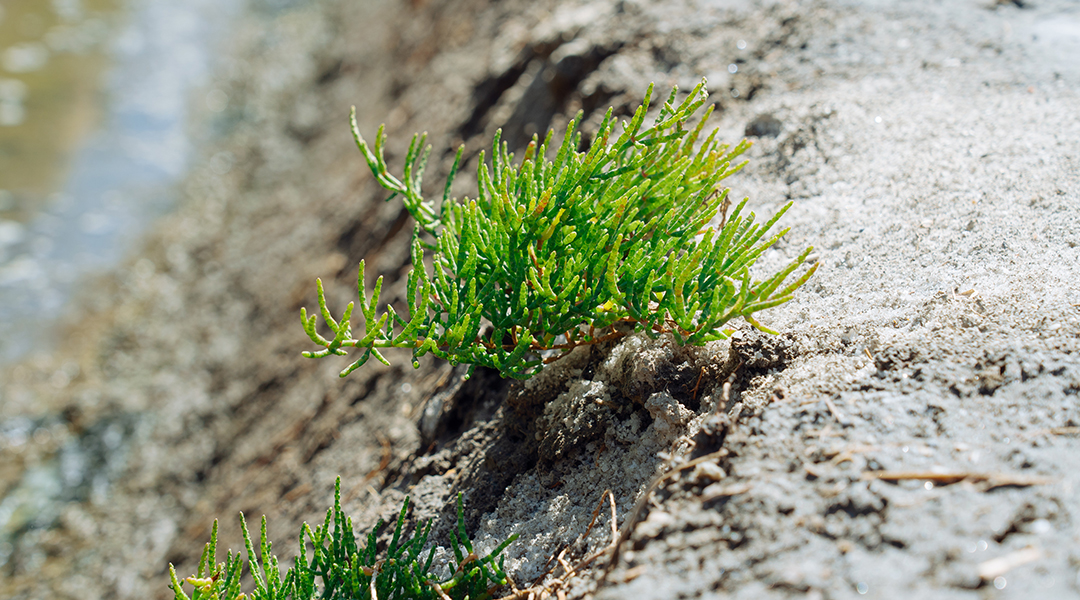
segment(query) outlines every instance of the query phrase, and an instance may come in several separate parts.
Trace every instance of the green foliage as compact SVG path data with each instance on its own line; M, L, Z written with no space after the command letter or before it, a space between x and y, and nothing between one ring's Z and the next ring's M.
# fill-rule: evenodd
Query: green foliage
M380 521L366 537L364 547L359 546L350 518L344 516L340 505L340 477L335 487L335 502L322 525L313 530L305 523L299 538L301 552L283 578L266 533L266 517L262 519L259 551L257 556L242 513L240 519L247 552L247 562L256 588L248 594L241 593L240 580L245 563L239 553L228 552L225 562L217 563L217 520L213 525L210 542L206 544L196 575L183 580L194 587L191 597L186 593L171 563L169 569L176 600L240 600L249 596L255 600L419 600L482 600L490 597L494 589L509 582L500 554L517 536L512 536L487 556L478 557L465 531L461 494L457 499L457 531L451 530L451 541L456 561L455 570L450 578L440 582L431 570L435 549L431 548L424 561L421 556L431 528L431 521L417 528L412 537L404 538L402 532L409 500L405 499L389 546L381 559L378 555L376 533L385 524ZM309 544L313 552L308 562Z
M438 212L423 196L420 183L430 148L425 146L426 136L414 136L406 155L403 180L388 173L384 155L385 133L380 127L373 148L360 136L353 113L352 125L356 141L379 183L399 197L416 221L412 247L413 268L407 280L407 316L388 305L380 315L381 276L367 296L364 260L359 265L358 292L366 331L357 339L350 323L352 303L336 321L327 308L321 281L317 283L320 312L334 335L330 340L317 333L316 315L301 311L305 332L324 349L303 354L309 358L346 354L348 346L363 350L361 357L341 372L342 378L374 356L388 365L379 348L411 348L415 360L429 352L450 362L492 367L506 377L525 379L576 346L597 343L626 335L616 323L628 323L654 337L668 332L677 343L698 345L730 335L724 324L738 316L767 332L752 314L785 302L815 272L816 264L787 286L784 281L807 259L810 248L777 274L760 281L751 279L750 266L788 230L765 237L790 204L763 225L754 224L755 214L743 215L744 199L717 232L709 224L730 205L720 182L746 164L732 164L750 145L746 140L733 147L718 142L716 129L698 143L713 104L693 127L689 123L708 97L704 80L679 104L673 89L652 125L644 127L653 87L618 136L610 108L586 152L581 151L580 115L570 122L553 161L548 158L553 131L542 142L535 135L518 164L497 132L493 143L491 168L480 153L478 198L450 199L450 184L461 162L462 150L458 151ZM423 262L430 251L431 270Z

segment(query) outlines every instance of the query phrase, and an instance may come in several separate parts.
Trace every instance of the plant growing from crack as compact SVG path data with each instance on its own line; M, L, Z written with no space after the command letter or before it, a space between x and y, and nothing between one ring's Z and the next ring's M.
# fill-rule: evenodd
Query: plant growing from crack
M340 477L335 486L335 500L322 525L313 530L305 522L299 537L301 552L283 578L266 531L266 517L262 519L259 551L257 555L242 512L240 518L247 554L247 560L229 550L223 563L217 563L217 520L213 525L210 541L206 544L195 575L180 581L172 564L169 569L175 600L242 600L249 596L255 600L481 600L489 598L495 589L509 583L500 554L517 536L511 536L488 555L481 557L475 552L465 530L461 494L457 499L457 527L450 534L456 564L452 575L441 582L431 569L436 548L431 548L425 561L421 556L431 528L431 521L419 526L412 537L402 537L409 499L405 498L390 543L380 559L375 535L384 524L381 520L366 537L366 543L361 548L354 533L352 522L341 510ZM246 564L254 581L254 588L249 594L241 592L241 577ZM190 597L184 590L184 582L194 587ZM309 543L312 550L311 561L307 558Z
M387 304L380 314L381 276L368 297L364 261L359 262L358 292L365 333L357 338L351 323L354 303L336 320L327 307L321 280L317 284L319 310L334 336L325 339L316 329L317 315L300 311L306 333L323 349L303 354L312 358L347 354L347 347L363 350L359 358L340 373L343 378L373 357L388 365L380 348L410 348L414 363L427 352L448 361L497 369L503 377L526 379L578 346L594 344L626 336L626 324L653 337L669 333L678 344L701 344L729 336L726 324L738 316L765 332L775 333L755 320L753 314L788 301L816 270L816 263L791 283L784 285L812 251L809 247L784 269L762 281L751 279L750 268L787 230L765 237L790 204L763 225L744 213L745 199L727 217L728 193L719 183L746 165L733 163L751 144L745 140L733 147L718 142L716 129L698 143L713 104L692 127L689 123L708 97L704 80L679 104L673 89L650 127L644 125L653 87L618 136L610 108L587 151L581 151L580 114L570 122L553 161L547 158L554 132L532 139L519 163L497 133L492 144L490 169L482 152L479 157L477 198L450 198L450 185L461 163L463 149L458 150L438 211L421 193L422 174L430 151L425 136L414 136L407 152L402 180L389 174L384 156L385 132L381 126L371 147L359 133L353 109L352 124L355 139L377 181L401 199L416 222L412 245L412 268L407 281L407 316ZM720 229L709 226L722 210ZM430 252L431 269L424 263Z

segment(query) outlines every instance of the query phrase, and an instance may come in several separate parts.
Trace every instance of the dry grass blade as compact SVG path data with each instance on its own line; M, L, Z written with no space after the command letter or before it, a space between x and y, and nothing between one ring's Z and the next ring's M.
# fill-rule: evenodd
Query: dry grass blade
M1030 432L1022 433L1017 436L1018 439L1032 439L1046 435L1069 436L1075 436L1080 435L1080 427L1072 426L1064 426L1060 427L1056 427L1041 429Z
M612 556L604 570L604 580L617 563L619 556L619 549L628 538L634 527L638 523L641 512L647 502L650 495L663 483L675 475L703 463L718 459L725 455L727 449L722 449L683 464L655 477L634 506L623 528L622 532L614 546Z
M832 415L840 425L845 427L850 426L850 422L837 408L830 398L825 398L824 402Z
M559 599L565 597L565 593L562 588L571 577L580 572L605 553L615 548L618 539L617 512L614 496L612 490L605 490L593 514L585 533L578 539L583 540L587 539L596 521L603 506L605 495L609 502L611 513L611 524L612 540L610 544L587 556L576 564L571 566L564 558L567 549L563 548L557 555L553 555L548 561L544 573L537 578L530 587L524 590L513 589L511 595L504 597L503 600L542 600L548 597L554 592ZM539 583L549 575L554 568L553 563L563 566L564 574L544 584Z
M611 557L603 572L602 581L606 581L608 576L617 564L621 546L628 539L639 519L640 514L652 493L664 482L679 473L703 463L720 459L726 452L725 448L720 449L690 461L655 477L636 502L628 518L618 539L613 545L613 549ZM741 362L723 384L721 398L716 404L713 410L715 414L721 413L730 401L731 390ZM738 414L741 410L741 404L732 408L732 422L735 423Z
M1052 478L1042 477L1028 477L1002 473L946 472L912 471L869 471L862 474L863 479L874 479L890 481L913 480L923 480L943 485L947 485L964 481L983 484L986 490L1007 486L1024 487L1049 484L1053 482Z
M985 581L990 581L999 576L1003 575L1012 569L1037 560L1042 558L1043 554L1041 550L1033 546L1029 546L1022 549L1003 556L985 561L978 565L978 573L981 579Z

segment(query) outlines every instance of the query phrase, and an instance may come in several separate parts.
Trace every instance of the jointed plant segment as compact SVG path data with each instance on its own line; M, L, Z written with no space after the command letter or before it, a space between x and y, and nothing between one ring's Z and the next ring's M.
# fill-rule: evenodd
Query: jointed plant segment
M327 308L321 282L317 283L320 311L335 336L327 340L316 331L316 315L301 311L305 331L323 349L304 356L345 355L347 346L364 350L362 356L340 373L343 377L374 356L388 365L379 348L412 348L414 360L429 352L448 361L497 368L504 377L526 379L575 346L599 343L625 335L609 326L624 321L654 337L669 332L679 344L699 344L729 336L723 325L737 316L768 332L752 314L785 302L815 272L816 264L788 286L784 282L807 259L810 247L781 272L761 281L752 281L749 269L762 252L788 231L764 237L790 204L763 225L754 224L754 214L743 215L744 199L717 232L709 224L727 204L727 192L719 183L745 165L732 162L751 145L746 140L733 147L718 142L716 129L698 143L712 104L694 126L688 124L707 99L704 80L679 104L674 89L651 126L643 126L653 88L617 137L610 108L588 150L581 153L580 115L570 122L553 161L547 157L553 134L531 140L519 164L496 133L490 169L481 152L478 170L479 191L477 199L449 198L450 185L462 158L459 149L438 210L422 196L421 179L429 151L424 136L414 136L405 159L404 179L389 175L383 153L385 135L381 127L371 148L360 135L353 113L352 127L358 145L379 183L400 197L416 221L412 249L413 268L407 282L408 316L399 315L391 305L379 313L380 277L367 297L364 261L360 262L358 288L365 335L355 338L351 324L352 302L336 321ZM425 254L431 252L431 272L424 264Z
M172 565L169 569L175 600L241 600L249 596L254 600L481 600L491 597L492 590L509 582L499 555L517 536L512 536L487 556L479 557L474 551L465 530L461 495L457 500L457 531L450 530L457 568L448 579L440 581L431 571L435 548L431 548L425 561L420 559L432 525L430 521L406 539L401 536L409 499L404 502L390 543L383 558L378 559L376 533L384 525L380 521L368 535L364 547L359 546L352 527L352 519L343 515L340 498L340 482L338 478L333 509L328 511L324 524L313 531L305 522L299 539L301 552L283 578L266 533L266 518L262 518L260 550L257 557L242 513L240 517L248 557L246 561L255 585L250 594L241 593L240 582L245 561L237 554L228 553L224 563L218 563L216 554L218 523L214 522L210 541L205 546L196 575L180 581ZM191 597L183 590L183 582L194 586ZM307 560L308 544L314 549L311 561Z

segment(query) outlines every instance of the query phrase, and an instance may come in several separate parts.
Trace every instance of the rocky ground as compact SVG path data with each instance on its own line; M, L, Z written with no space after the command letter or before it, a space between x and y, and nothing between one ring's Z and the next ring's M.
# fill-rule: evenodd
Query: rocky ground
M1080 475L1075 467L1080 423L1080 278L1080 9L1070 2L640 2L328 1L311 3L258 2L220 73L233 103L216 124L222 135L184 184L185 205L158 227L125 269L88 287L60 350L5 372L0 418L1 597L167 597L166 564L191 573L213 518L223 518L222 545L239 548L235 513L269 516L269 533L282 557L293 555L300 522L320 520L340 474L345 506L363 528L392 515L405 495L412 496L414 519L449 515L453 496L465 492L467 527L486 549L517 532L506 562L520 588L542 575L549 557L565 548L571 560L610 541L605 527L578 542L605 490L612 490L622 522L653 477L715 446L722 457L667 479L650 495L614 570L593 569L565 584L569 597L1080 598ZM759 261L765 273L813 244L820 269L793 301L761 316L780 337L743 328L730 340L694 350L632 336L614 347L578 352L527 383L511 385L483 371L463 384L460 371L430 359L414 371L399 354L338 380L342 363L301 359L306 340L296 313L315 302L313 279L322 276L334 307L349 301L359 260L394 282L383 296L402 296L411 228L405 212L376 188L350 138L348 107L356 103L363 133L387 122L392 163L398 165L412 131L430 131L434 171L446 172L458 142L473 156L497 126L514 145L583 109L592 124L609 104L624 112L636 105L648 82L688 89L704 75L715 92L716 124L727 139L752 138L751 165L729 184L762 215L793 199L785 241Z

